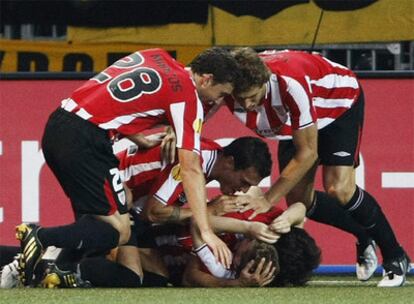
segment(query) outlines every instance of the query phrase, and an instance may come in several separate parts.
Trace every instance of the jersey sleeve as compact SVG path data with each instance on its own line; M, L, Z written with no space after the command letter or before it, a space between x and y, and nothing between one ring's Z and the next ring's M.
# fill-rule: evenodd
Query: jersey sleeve
M165 205L172 205L180 200L180 196L184 191L181 180L180 171L180 167L177 163L174 165L170 165L165 168L160 172L159 176L153 186L150 194L154 196L158 201Z
M218 262L216 258L207 244L204 244L198 248L194 249L195 254L196 254L202 263L201 271L208 272L214 276L219 278L228 279L234 279L235 274L232 270L227 269L219 262Z
M204 117L204 111L194 87L194 92L191 94L187 94L186 100L184 101L173 103L169 105L170 115L170 122L174 129L176 134L177 139L176 148L192 151L200 154L200 140Z

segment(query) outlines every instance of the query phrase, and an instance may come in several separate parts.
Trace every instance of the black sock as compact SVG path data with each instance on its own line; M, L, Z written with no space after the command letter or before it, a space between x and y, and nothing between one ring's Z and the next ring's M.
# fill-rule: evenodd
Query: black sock
M43 228L38 231L38 236L44 248L52 245L61 248L84 249L108 249L116 247L119 241L119 232L109 224L89 216L85 216L72 224L63 226L47 228Z
M144 278L143 282L142 287L166 287L168 283L168 278L165 277L155 273L151 272L144 271Z
M384 261L392 260L401 256L405 253L397 241L394 233L390 225L376 200L368 193L356 186L356 190L350 201L344 206L350 213L353 218L364 227L370 236L375 240L381 251Z
M311 208L307 212L306 216L309 218L318 222L327 224L335 227L352 234L355 236L360 244L368 244L369 235L368 235L363 227L355 221L347 211L343 209L339 203L336 199L329 196L325 193L320 191L315 191L315 195L313 203Z
M127 287L141 287L141 278L135 272L124 266L115 262L109 260L103 257L96 257L94 258L88 258L81 261L80 266L80 273L82 280L89 281L93 287L114 287L118 288Z

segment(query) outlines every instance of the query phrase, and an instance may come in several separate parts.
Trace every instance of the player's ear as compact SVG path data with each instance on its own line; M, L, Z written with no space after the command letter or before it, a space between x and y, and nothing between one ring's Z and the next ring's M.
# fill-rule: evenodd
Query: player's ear
M230 170L234 170L234 157L230 155L229 155L225 157L225 165L226 169Z
M213 74L210 74L206 73L201 75L201 83L202 87L204 87L205 88L213 85L213 78L214 80Z

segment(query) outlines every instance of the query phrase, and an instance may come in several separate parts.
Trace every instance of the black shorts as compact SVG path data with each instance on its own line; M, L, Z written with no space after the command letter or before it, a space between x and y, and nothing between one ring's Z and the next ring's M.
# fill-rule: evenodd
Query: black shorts
M336 120L324 128L318 131L318 155L320 164L328 166L352 166L357 167L359 164L359 152L363 126L364 118L364 95L361 88L360 96L355 104L350 109L345 112ZM279 142L278 151L278 157L280 172L284 168L293 157L296 151L292 140L284 140Z
M74 114L58 108L49 118L45 130L42 141L42 148L46 162L57 178L65 193L70 198L76 217L86 214L97 215L110 215L118 211L122 214L127 213L126 197L118 169L119 162L113 153L112 146L106 131L83 119Z
M139 248L156 248L155 236L153 227L153 223L142 220L138 214L133 210L130 211L131 231L131 235L129 241L125 245L138 247Z

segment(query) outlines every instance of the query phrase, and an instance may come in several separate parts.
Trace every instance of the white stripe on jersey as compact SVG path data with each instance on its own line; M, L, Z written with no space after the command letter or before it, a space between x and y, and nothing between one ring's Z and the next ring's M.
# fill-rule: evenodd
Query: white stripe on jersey
M216 161L217 157L217 150L201 150L203 162L202 165L203 174L204 173L208 176L209 176L214 165Z
M198 153L200 153L201 149L201 141L200 143L201 137L201 133L203 132L194 132L194 151ZM201 119L201 120L204 124L204 110L201 102L197 95L197 114L196 120ZM195 90L196 94L198 93Z
M357 78L347 75L329 74L324 76L324 77L317 80L310 80L311 84L315 85L329 89L336 88L345 88L349 87L355 89L356 89L360 86L358 86Z
M345 99L347 98L341 99L327 99L316 97L314 98L313 99L313 105L318 107L327 108L334 108L341 107L350 108L352 105L354 101L354 99Z
M166 110L160 109L155 109L146 112L142 112L134 113L127 115L119 116L110 121L109 121L105 123L99 124L99 127L103 129L117 129L122 125L128 124L135 119L138 118L153 116L160 116L164 114Z
M131 177L132 177L144 172L151 171L156 169L160 169L162 166L162 162L160 161L157 161L153 162L137 164L129 166L123 170L118 171L120 172L122 182L130 181Z
M183 101L184 102L175 103L171 104L170 107L171 115L174 123L174 127L176 134L176 146L177 148L181 148L183 144L183 136L184 120L185 102Z
M290 77L282 76L282 77L287 83L288 88L288 92L292 97L297 105L299 109L300 114L299 123L299 128L302 126L307 126L312 123L313 120L311 115L309 98L306 92L300 83L296 80Z
M173 178L171 171L167 179L161 186L154 195L154 196L158 201L164 205L168 205L167 204L170 198L173 194L177 187L181 182L181 180L177 180Z
M93 116L84 109L82 108L80 109L76 112L76 116L77 115L82 118L86 120L90 119Z
M271 128L269 123L269 119L267 118L267 114L264 106L262 105L256 108L256 112L258 113L256 119L256 125L258 130L270 130Z
M319 131L321 129L333 122L335 119L327 117L323 117L325 118L318 118L317 121L317 125Z
M234 104L234 108L233 113L245 126L247 122L247 113L242 107L239 103L235 102Z
M78 106L78 105L73 99L69 98L62 100L61 105L62 108L69 112L70 112Z
M328 59L322 56L319 57L321 58L328 62L328 63L334 67L340 68L342 69L349 70L348 68L338 63L331 61Z
M269 81L271 89L272 94L271 99L272 97L271 104L274 107L283 106L282 99L281 100L279 85L277 80L277 76L274 74L272 74ZM268 84L266 84L267 89L268 90ZM268 91L266 93L267 96L268 92Z

